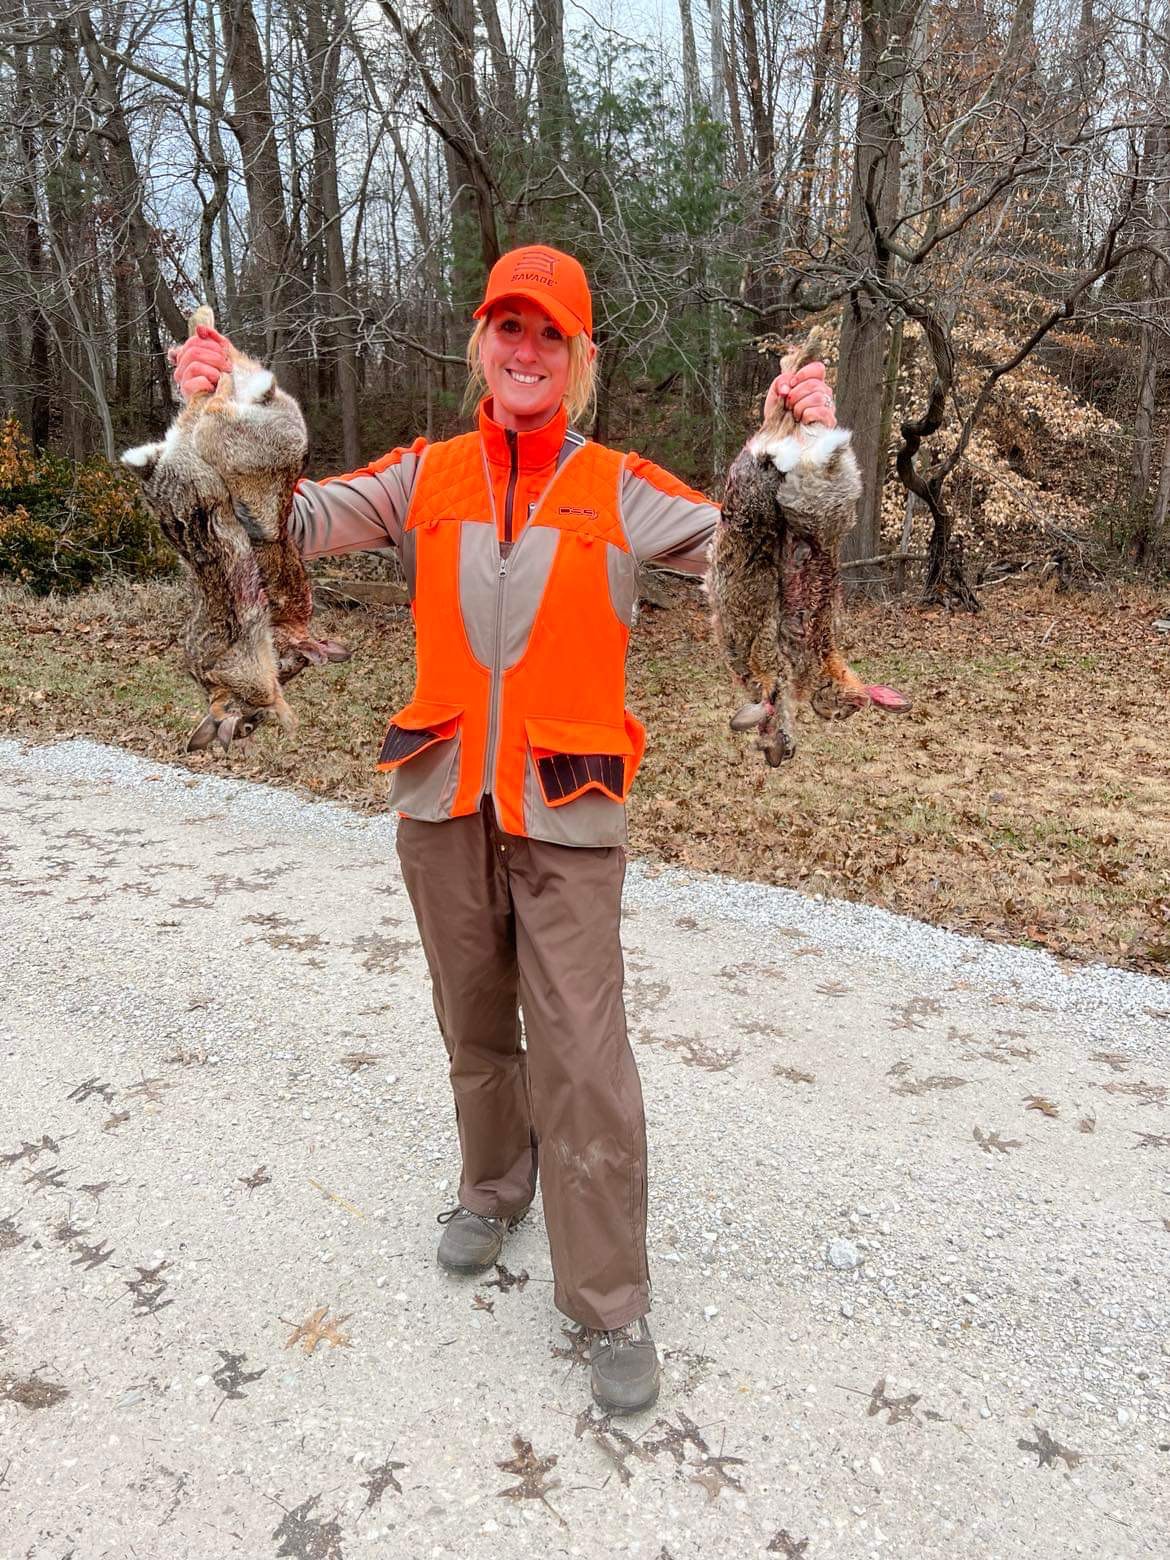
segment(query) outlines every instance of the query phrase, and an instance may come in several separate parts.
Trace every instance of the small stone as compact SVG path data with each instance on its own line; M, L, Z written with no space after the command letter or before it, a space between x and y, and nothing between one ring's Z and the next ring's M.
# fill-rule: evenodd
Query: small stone
M990 1408L985 1404L980 1407L979 1413L982 1419L987 1419L991 1418L992 1412Z
M827 1260L830 1266L838 1270L845 1271L852 1270L860 1266L862 1260L860 1251L852 1241L839 1237L829 1242L827 1250Z
M1116 1416L1119 1426L1126 1427L1132 1422L1133 1416L1132 1412L1128 1409L1124 1407L1119 1407L1116 1412Z
M979 1297L975 1294L971 1292L963 1292L962 1297L963 1302L970 1305L977 1305L979 1302Z
M719 1313L718 1307L713 1305L708 1305L704 1307L704 1316L707 1321L713 1320Z
M384 1288L389 1280L385 1274L378 1276L375 1280L376 1287L380 1288Z
M840 1308L840 1314L847 1319L852 1319L854 1315L854 1308L849 1302L843 1302Z

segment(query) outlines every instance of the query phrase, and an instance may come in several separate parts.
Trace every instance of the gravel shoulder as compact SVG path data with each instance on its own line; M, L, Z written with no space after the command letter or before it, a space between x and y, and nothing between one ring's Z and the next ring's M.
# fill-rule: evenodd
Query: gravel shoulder
M649 1113L654 1331L667 1368L658 1407L623 1424L589 1412L587 1376L555 1310L539 1203L489 1282L454 1283L434 1265L435 1217L457 1185L455 1129L423 960L392 850L393 824L247 782L203 777L83 741L33 748L0 741L0 926L9 967L0 1019L0 1554L34 1560L165 1554L169 1560L349 1560L358 1555L762 1557L1163 1555L1170 1512L1170 982L964 938L879 911L722 878L630 865L625 907L629 1018Z

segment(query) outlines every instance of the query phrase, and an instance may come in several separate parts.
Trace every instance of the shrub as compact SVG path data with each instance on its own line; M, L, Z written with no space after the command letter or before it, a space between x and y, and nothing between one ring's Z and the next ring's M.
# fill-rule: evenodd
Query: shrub
M53 591L68 593L115 576L152 577L171 572L176 564L154 520L140 503L137 481L97 455L78 465L50 453L34 452L20 424L12 417L0 423L0 576L15 579L41 595Z

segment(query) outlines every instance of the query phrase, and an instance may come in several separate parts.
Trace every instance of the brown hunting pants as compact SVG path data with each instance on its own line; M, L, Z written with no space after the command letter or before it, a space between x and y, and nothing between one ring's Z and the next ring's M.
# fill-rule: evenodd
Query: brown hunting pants
M480 814L437 823L400 818L396 846L432 978L434 1006L449 1058L462 1160L459 1202L476 1213L506 1218L527 1207L535 1192L538 1164L555 1281L554 1303L567 1317L592 1329L616 1328L650 1310L646 1244L646 1137L640 1081L625 1025L619 915L626 857L621 847L576 848L504 834L486 797ZM524 1046L517 1009L524 1014Z

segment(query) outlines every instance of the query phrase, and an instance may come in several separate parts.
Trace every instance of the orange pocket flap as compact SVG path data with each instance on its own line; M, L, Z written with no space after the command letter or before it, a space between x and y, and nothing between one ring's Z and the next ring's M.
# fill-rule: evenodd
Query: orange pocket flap
M545 802L550 807L562 805L590 790L597 790L620 804L627 796L644 750L644 727L626 711L623 725L566 719L528 718L525 724L536 773Z
M435 731L436 735L454 735L454 727L465 708L460 704L451 704L430 700L416 699L391 717L392 724L409 731L429 729ZM440 731L443 726L450 726L450 730Z
M559 753L572 754L600 753L626 757L635 755L635 746L627 726L560 718L526 718L525 725L529 743L536 757Z
M463 713L463 706L426 700L415 700L391 717L375 768L382 772L391 771L408 762L431 746L454 737Z

